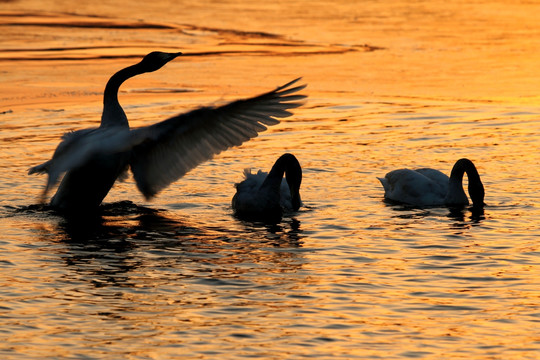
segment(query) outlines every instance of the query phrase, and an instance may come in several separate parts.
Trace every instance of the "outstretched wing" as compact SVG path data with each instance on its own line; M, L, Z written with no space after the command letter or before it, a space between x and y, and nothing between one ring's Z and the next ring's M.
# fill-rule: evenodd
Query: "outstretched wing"
M135 133L140 132L144 133L147 140L133 148L130 164L137 186L146 198L150 198L195 167L219 153L233 146L237 146L248 140L257 136L259 132L266 130L268 126L278 124L278 118L284 118L293 114L287 110L301 106L305 95L294 94L305 88L306 84L292 87L299 79L297 79L269 92L252 98L236 101L220 107L205 107L180 115L150 126L133 130Z

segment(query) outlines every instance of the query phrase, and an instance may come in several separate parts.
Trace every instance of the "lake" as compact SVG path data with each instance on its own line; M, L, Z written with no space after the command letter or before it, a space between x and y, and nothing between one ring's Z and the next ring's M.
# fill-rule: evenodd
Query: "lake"
M540 94L539 3L523 1L311 1L292 0L263 3L235 0L214 1L92 2L56 1L45 10L41 0L0 1L0 147L0 295L1 303L0 356L5 359L228 359L251 358L274 359L537 359L540 352L540 210ZM48 160L65 132L99 125L103 90L109 76L155 50L185 53L158 71L127 80L118 96L132 126L145 126L204 105L213 105L266 92L301 76L309 99L289 117L241 146L227 150L188 173L150 201L144 200L131 177L115 185L105 200L102 217L75 224L38 203L47 177L27 174L29 168ZM449 174L456 160L465 157L475 162L486 190L485 208L413 207L385 202L379 178L393 169L431 167ZM244 221L234 217L230 201L245 168L268 170L285 151L295 154L303 168L302 207L275 224Z

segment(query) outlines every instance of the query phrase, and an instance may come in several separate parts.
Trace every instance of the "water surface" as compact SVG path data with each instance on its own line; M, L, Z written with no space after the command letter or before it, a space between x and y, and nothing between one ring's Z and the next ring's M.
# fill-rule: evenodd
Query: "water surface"
M41 1L4 1L0 13L0 147L0 240L1 358L165 359L315 358L536 359L539 353L540 285L538 146L540 139L539 64L537 4L517 1L431 2L324 2L280 1L261 5L236 0L219 2L154 1L150 4L100 5L57 1L45 12ZM100 115L103 88L110 75L152 50L179 51L186 53L157 72L130 79L121 89L120 100L133 126L146 125L204 104L215 104L264 92L302 75L309 101L291 117L242 146L224 152L192 171L148 203L137 191L132 178L115 186L106 199L102 217L81 224L67 221L37 203L46 178L26 175L28 168L49 159L63 132L96 125ZM476 163L486 189L486 207L483 212L442 207L415 208L385 203L378 177L395 168L428 166L449 173L455 160L466 156ZM274 225L245 222L234 218L229 204L244 167L267 170L283 152L293 152L303 165L302 209Z

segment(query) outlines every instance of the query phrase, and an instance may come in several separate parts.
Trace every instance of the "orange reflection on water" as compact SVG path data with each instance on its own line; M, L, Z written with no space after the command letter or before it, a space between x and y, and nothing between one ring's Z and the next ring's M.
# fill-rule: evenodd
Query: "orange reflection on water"
M530 2L364 2L281 2L246 4L242 2L176 2L129 3L120 14L112 4L78 3L74 12L72 3L57 1L43 14L41 1L4 2L0 64L0 119L2 220L0 224L3 274L0 278L4 311L2 343L10 345L10 355L111 358L189 356L194 358L285 357L351 358L355 357L490 358L534 358L538 352L537 320L538 224L537 144L540 131L537 88L540 51L533 40L538 32L538 4ZM34 206L46 179L26 176L27 168L50 157L63 132L98 125L105 82L116 71L137 61L144 54L155 49L184 51L186 55L157 72L132 79L121 88L120 99L133 126L146 125L200 106L254 95L302 75L308 84L309 101L290 118L240 147L229 150L191 172L147 204L131 180L116 185L106 201L115 203L100 221L83 228ZM383 191L376 178L395 168L429 166L447 173L460 156L474 159L486 187L486 210L479 217L467 208L454 211L444 208L417 209L383 203ZM279 153L293 151L304 168L301 211L275 226L243 222L231 216L230 199L245 167L268 170Z

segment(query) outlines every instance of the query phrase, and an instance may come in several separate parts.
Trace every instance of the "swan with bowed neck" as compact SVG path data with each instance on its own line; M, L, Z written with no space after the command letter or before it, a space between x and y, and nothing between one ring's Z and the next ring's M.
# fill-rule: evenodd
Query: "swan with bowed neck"
M300 188L302 177L302 169L296 157L292 154L286 153L279 158L275 163L269 173L263 172L259 170L256 174L252 174L249 168L244 171L245 179L241 182L235 185L236 192L232 199L232 207L235 213L238 217L257 220L279 220L284 211L296 211L301 207ZM285 180L283 177L285 173Z
M401 203L418 206L426 206L447 205L451 206L464 205L468 205L469 201L462 186L463 176L466 172L468 179L468 190L473 206L479 208L484 206L484 188L477 170L472 161L464 158L457 161L452 169L450 177L435 169L424 168L415 170L405 169L394 170L386 174L385 177L379 179L385 191L385 199Z

